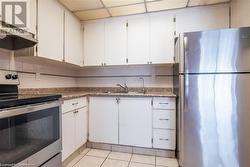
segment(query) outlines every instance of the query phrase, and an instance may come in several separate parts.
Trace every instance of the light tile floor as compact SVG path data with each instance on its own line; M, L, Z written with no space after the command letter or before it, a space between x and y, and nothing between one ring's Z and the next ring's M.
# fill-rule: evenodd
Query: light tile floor
M107 150L89 149L87 148L79 155L72 161L70 163L67 167L178 167L178 163L176 159L164 158L160 157L150 156L141 155L125 153L106 151Z

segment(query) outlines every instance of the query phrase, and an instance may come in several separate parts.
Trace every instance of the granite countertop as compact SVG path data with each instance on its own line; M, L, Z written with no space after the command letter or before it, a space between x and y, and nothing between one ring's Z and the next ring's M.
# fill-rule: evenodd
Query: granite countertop
M81 88L51 88L31 89L21 89L20 88L19 93L26 94L57 94L62 95L62 99L65 100L88 96L114 96L135 97L176 97L171 88L146 88L147 93L143 94L144 93L139 93L141 90L141 88L131 88L129 89L129 93L114 93L121 91L120 89L111 87L107 88L89 88L83 87Z
M158 93L159 92L146 93L146 94L134 92L124 93L116 93L108 92L110 93L96 92L87 92L81 91L83 92L65 92L61 94L63 99L66 100L76 98L88 96L116 96L133 97L176 97L176 95L170 92Z

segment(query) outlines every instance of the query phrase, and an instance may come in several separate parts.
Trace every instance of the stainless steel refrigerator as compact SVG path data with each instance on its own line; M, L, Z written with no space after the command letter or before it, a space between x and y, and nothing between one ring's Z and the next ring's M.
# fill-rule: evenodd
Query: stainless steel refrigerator
M176 40L176 58L179 62L175 68L177 81L175 79L176 89L179 95L178 98L179 103L178 108L178 130L178 152L179 162L182 167L250 167L250 28L243 28L239 29L231 29L207 31L181 34L178 40Z

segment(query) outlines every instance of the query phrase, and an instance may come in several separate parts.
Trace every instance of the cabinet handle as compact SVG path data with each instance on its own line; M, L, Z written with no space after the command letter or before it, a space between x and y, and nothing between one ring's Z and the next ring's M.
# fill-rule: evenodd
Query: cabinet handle
M120 102L120 98L116 98L117 104L121 103Z
M163 103L161 102L158 104L163 105L161 104L167 105L170 103Z
M158 119L161 121L169 121L169 119Z
M78 105L78 101L77 103L72 103L73 107L75 105Z
M169 141L169 139L158 138L160 139L158 140L165 141Z
M73 114L76 114L80 111L77 110L73 112L75 113Z

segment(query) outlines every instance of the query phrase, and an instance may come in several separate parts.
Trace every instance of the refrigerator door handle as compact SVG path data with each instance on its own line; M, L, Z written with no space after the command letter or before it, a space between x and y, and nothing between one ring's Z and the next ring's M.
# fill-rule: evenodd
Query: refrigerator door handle
M181 167L183 166L184 150L183 151L184 147L183 148L184 140L184 119L185 105L184 107L185 103L184 101L185 99L185 77L184 75L180 75L179 78L179 82L180 86L179 84L180 91L179 104L180 102L179 107L179 112L178 110L179 118L179 142L180 146L179 151L180 149L179 163Z
M180 73L184 73L185 71L185 66L184 61L185 63L185 57L187 52L187 48L188 38L183 35L185 34L180 34L179 49L179 63L180 61L179 70Z

